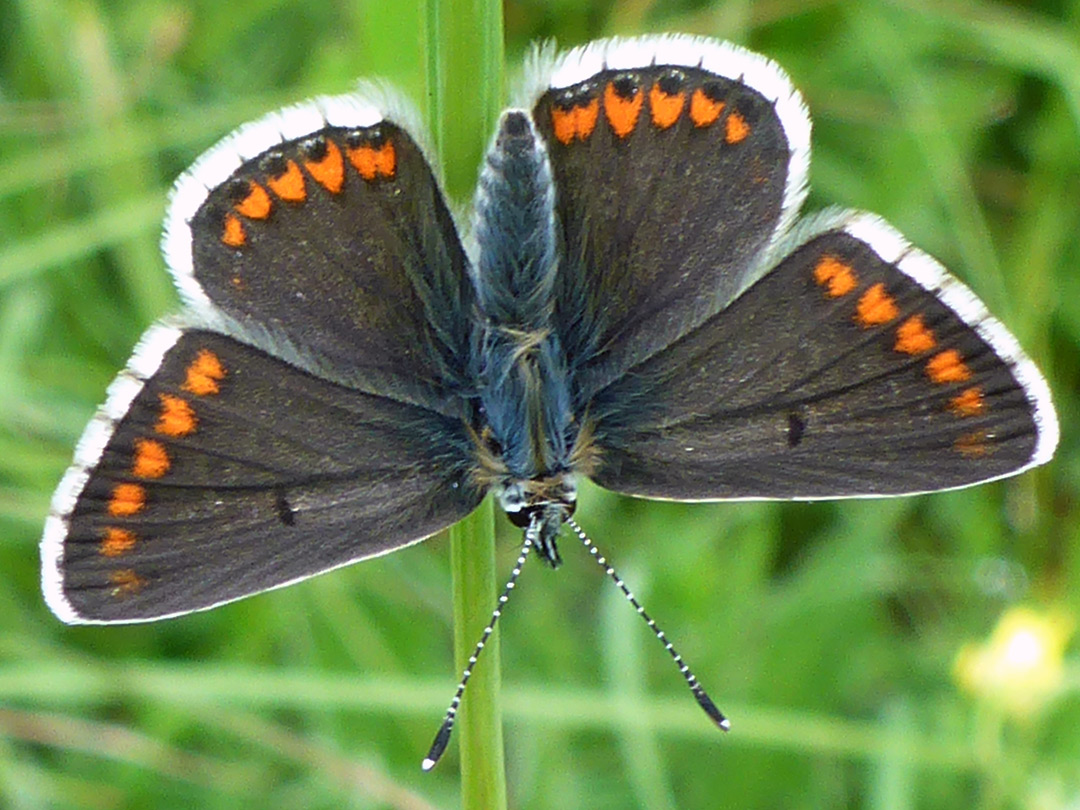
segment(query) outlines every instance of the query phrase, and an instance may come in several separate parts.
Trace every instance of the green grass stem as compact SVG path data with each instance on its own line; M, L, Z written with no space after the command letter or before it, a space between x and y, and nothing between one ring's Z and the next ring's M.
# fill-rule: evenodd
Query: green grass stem
M437 152L442 158L447 192L455 203L465 202L473 187L495 118L503 102L502 67L503 54L501 4L494 0L430 0L427 21L429 119L433 127ZM500 689L499 648L497 634L489 640L455 724L460 753L462 807L468 810L499 810L506 807L506 783L499 693ZM455 656L458 673L463 670L492 611L496 590L493 509L489 498L475 513L450 530L453 588Z

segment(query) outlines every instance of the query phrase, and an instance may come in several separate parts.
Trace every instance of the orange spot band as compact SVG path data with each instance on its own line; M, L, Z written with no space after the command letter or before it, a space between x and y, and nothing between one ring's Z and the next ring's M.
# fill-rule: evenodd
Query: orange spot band
M898 317L899 311L894 299L885 290L885 284L877 283L868 288L859 299L856 308L855 321L864 328L868 328L886 323Z
M604 96L604 103L605 115L612 129L621 140L630 134L636 126L644 100L644 93L639 89L628 99L619 95L613 83L609 82L605 87Z
M557 106L553 106L551 110L552 124L555 137L562 144L567 145L575 138L576 132L576 126L573 109L567 110L562 109Z
M377 149L370 145L364 145L356 147L347 147L346 154L350 163L364 180L371 181L378 176L392 178L396 171L396 152L391 142L387 142Z
M948 349L935 355L927 361L926 368L927 374L934 383L940 384L965 381L971 378L972 372L964 363L959 352L954 349Z
M652 120L655 126L661 129L666 129L675 124L681 115L685 103L686 93L680 93L669 95L663 92L658 83L655 83L649 92L649 101Z
M569 109L562 109L557 106L552 106L552 120L555 137L564 145L570 144L575 138L585 140L591 135L595 128L599 113L599 98L594 98L585 104L576 106Z
M171 463L165 447L162 443L155 440L141 438L134 441L135 457L132 471L137 477L154 479L162 477L169 470Z
M897 338L894 347L895 351L911 355L916 355L924 353L936 347L936 340L932 330L926 327L921 315L916 314L904 321L897 329Z
M315 181L335 195L341 191L344 181L344 161L339 147L332 140L326 140L326 151L323 157L317 161L305 161L304 165Z
M99 547L99 552L102 556L111 557L118 557L128 552L135 546L136 540L135 534L127 530L114 527L108 527Z
M980 387L973 387L965 390L960 394L950 399L948 406L949 410L962 417L968 417L977 415L985 410L986 405Z
M132 569L118 569L109 573L109 582L113 585L112 594L113 597L119 597L136 593L144 587L147 581L141 577Z
M281 199L287 202L299 203L306 200L306 188L303 176L297 164L292 160L288 160L286 171L275 177L268 178L267 184L274 193Z
M197 429L197 420L190 404L182 398L167 394L161 394L159 398L162 407L160 415L155 427L157 432L167 436L178 437L187 436Z
M750 133L751 129L745 118L737 111L733 110L728 116L725 123L725 139L728 144L736 144L746 139Z
M954 443L954 449L963 456L970 458L977 458L982 457L988 454L989 450L986 444L988 437L985 431L978 431L960 436Z
M234 206L234 210L241 215L251 219L263 220L269 216L272 206L270 196L264 188L251 180L249 194Z
M194 360L187 366L185 382L182 386L183 390L202 396L220 393L218 382L225 377L225 370L216 354L206 349L201 349Z
M852 267L833 256L823 256L818 262L813 272L816 283L820 286L826 287L826 296L834 298L841 297L850 293L857 287L858 279Z
M690 117L696 127L705 127L714 123L719 117L725 106L724 101L714 101L707 96L702 89L698 88L692 93L690 107Z
M238 217L233 212L225 215L223 232L221 238L223 243L230 247L237 248L242 247L246 242L246 234L243 225Z
M146 501L146 491L141 485L129 483L123 483L115 486L112 492L108 506L108 513L115 517L128 517L138 513L144 508Z
M374 180L377 174L376 157L376 150L367 144L359 147L347 148L347 156L351 164L356 170L362 178L368 181Z
M375 160L376 169L379 175L388 178L394 177L396 170L396 152L392 142L387 141L376 151Z

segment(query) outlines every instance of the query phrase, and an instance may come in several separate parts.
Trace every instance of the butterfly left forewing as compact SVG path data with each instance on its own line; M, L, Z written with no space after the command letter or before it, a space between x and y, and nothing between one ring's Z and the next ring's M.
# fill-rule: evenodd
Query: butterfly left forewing
M1014 474L1049 460L1057 443L1057 422L1045 381L1014 339L967 288L874 216L852 214L827 217L803 228L790 253L718 315L622 377L592 401L602 462L594 480L610 489L640 496L692 500L739 498L821 498L903 494L961 487Z
M361 389L440 408L438 389L462 384L472 295L464 251L421 137L410 121L414 116L406 102L391 93L368 88L356 94L318 98L270 114L237 130L203 155L176 183L165 225L164 254L178 287L192 311L211 328L231 333L318 374Z

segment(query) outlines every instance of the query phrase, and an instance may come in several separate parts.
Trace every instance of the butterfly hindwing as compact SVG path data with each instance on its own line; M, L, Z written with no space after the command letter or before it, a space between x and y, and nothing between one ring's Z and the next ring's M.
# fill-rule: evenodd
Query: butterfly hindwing
M43 545L46 593L55 612L71 622L145 621L206 608L416 542L457 521L479 503L462 466L463 424L420 407L350 389L298 369L262 351L216 333L157 325L150 330L128 369L114 382L109 400L87 430L73 467L57 495Z
M1057 425L1046 384L1012 337L962 284L879 220L866 214L826 217L788 255L719 314L631 371L595 398L603 463L595 478L602 486L628 494L683 500L742 498L819 498L901 494L960 487L1012 474L1047 461L1057 442Z
M556 222L561 244L561 265L554 298L554 320L585 399L639 360L663 347L729 301L757 269L755 260L795 215L804 193L810 123L797 93L777 65L733 46L687 37L674 36L600 42L564 56L541 78L542 91L531 109L538 130L546 140L556 193Z

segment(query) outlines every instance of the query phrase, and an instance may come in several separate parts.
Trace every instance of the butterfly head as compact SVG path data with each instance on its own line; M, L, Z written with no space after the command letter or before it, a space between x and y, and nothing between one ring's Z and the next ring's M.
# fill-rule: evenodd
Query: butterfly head
M566 472L532 479L507 481L495 487L495 496L512 523L522 529L536 524L537 551L554 568L561 564L556 542L562 524L575 512L577 493L576 479L573 473Z

